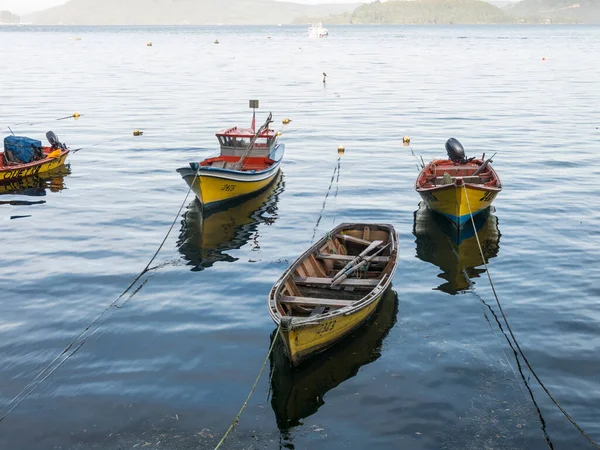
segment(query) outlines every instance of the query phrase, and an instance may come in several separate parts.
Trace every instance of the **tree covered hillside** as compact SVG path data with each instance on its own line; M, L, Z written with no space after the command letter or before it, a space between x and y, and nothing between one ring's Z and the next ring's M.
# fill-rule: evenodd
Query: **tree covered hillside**
M417 0L413 1L391 1L383 3L379 2L361 5L352 13L351 24L371 24L375 23L388 24L475 24L498 23L509 23L513 21L511 17L500 9L486 2L478 0Z

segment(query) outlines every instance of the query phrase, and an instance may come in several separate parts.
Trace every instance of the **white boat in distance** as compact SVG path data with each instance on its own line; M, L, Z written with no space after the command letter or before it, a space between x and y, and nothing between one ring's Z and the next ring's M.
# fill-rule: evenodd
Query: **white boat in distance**
M308 30L308 33L309 37L314 38L320 38L327 37L328 35L328 30L322 26L322 23L319 23L316 25L313 24Z

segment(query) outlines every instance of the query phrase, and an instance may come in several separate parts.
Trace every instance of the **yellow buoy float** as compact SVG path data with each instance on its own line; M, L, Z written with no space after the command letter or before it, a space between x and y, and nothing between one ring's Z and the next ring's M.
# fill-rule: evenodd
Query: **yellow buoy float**
M143 132L137 129L136 128L133 132L134 137L135 136L139 136L143 135Z
M337 148L338 155L343 155L345 152L345 147L343 145L339 145Z
M286 125L290 123L291 121L292 120L288 118L284 118L282 121L283 124Z
M403 142L404 146L408 146L409 145L411 140L409 136L404 136L403 138Z
M152 42L147 42L147 44L146 44L148 47L152 47L153 46Z
M77 112L76 112L75 113L74 112L72 116L75 120L79 119L81 115Z

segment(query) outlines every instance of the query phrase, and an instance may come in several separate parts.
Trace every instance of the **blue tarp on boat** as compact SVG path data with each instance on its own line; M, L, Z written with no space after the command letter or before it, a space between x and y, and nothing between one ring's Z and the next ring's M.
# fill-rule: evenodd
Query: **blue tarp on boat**
M25 137L15 136L7 136L4 140L4 149L5 153L9 153L12 157L16 158L23 163L29 163L35 159L39 159L39 156L42 155L42 145L41 141Z

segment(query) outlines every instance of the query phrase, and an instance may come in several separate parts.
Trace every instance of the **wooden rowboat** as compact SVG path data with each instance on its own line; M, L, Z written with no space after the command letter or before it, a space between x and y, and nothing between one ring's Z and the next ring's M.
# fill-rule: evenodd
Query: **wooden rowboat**
M189 167L176 169L193 191L205 210L221 206L225 203L250 196L268 187L274 180L279 171L284 152L285 146L277 142L280 134L268 128L271 122L271 114L263 126L255 130L253 119L251 128L243 128L235 127L223 130L216 134L220 144L220 154L202 161L189 163Z
M432 161L423 168L416 180L415 189L429 208L437 213L442 215L459 226L470 220L471 213L474 216L487 209L502 189L502 185L498 176L490 164L491 158L487 160L471 158L465 158L463 149L459 142L452 138L445 144L450 159L440 159Z
M380 301L378 307L365 324L327 352L316 356L304 362L300 368L291 367L282 341L276 334L271 337L277 340L270 358L271 364L271 386L272 390L271 403L279 430L285 432L302 423L304 419L316 413L325 402L326 394L347 380L355 376L362 367L375 361L382 355L382 343L397 320L398 298L393 289L388 289Z
M9 163L5 157L4 152L0 152L0 183L10 182L21 178L28 177L48 172L63 166L70 151L67 146L59 142L53 132L47 134L49 140L52 136L56 141L51 141L52 147L42 147L42 151L43 157L37 160L25 163Z
M374 311L387 288L390 287L397 263L398 249L397 236L393 226L384 224L345 223L338 226L306 251L287 269L271 290L268 301L269 312L273 320L279 327L279 333L284 343L291 363L295 366L305 359L328 348L360 326Z

